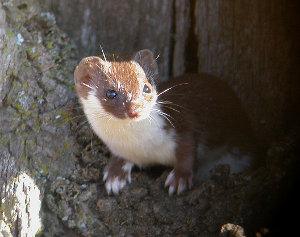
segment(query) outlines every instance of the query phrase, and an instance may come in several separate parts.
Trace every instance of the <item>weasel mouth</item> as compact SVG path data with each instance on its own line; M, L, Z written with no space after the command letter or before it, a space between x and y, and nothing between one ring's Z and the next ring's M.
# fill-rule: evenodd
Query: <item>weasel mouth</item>
M134 118L138 118L140 116L139 112L135 111L137 110L131 109L127 112L128 116L128 117L133 119Z

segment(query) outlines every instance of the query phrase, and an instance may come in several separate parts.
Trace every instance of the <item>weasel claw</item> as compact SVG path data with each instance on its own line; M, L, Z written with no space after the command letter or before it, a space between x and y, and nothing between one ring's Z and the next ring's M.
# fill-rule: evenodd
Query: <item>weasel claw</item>
M118 160L114 162L105 167L103 174L103 180L105 183L105 187L108 194L109 195L113 194L117 196L120 192L125 186L127 182L131 184L131 173L132 163L126 162L122 162Z
M182 193L188 189L191 189L192 187L192 173L188 173L176 172L176 170L174 168L169 174L166 179L165 183L165 187L169 187L168 190L168 192L170 196L174 194L176 191L177 195L178 195Z

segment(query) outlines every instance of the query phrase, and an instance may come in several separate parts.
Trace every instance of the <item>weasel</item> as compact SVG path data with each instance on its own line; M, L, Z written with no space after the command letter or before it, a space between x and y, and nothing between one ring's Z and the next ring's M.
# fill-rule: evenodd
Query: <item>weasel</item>
M136 53L132 60L124 61L107 61L95 56L87 57L81 60L74 72L76 91L85 114L92 128L99 138L105 143L116 158L105 167L103 177L108 194L118 194L125 185L131 182L131 170L134 165L142 167L158 164L173 167L164 184L168 189L169 194L175 193L179 194L192 187L194 161L196 156L197 144L203 144L209 146L228 144L238 147L247 134L246 117L242 110L237 98L226 83L212 76L205 74L195 74L185 75L159 84L158 66L151 50L144 49Z

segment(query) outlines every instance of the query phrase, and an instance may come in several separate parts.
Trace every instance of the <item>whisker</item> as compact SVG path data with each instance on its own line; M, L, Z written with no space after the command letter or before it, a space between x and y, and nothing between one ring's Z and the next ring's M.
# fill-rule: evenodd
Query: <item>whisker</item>
M172 116L166 113L161 111L162 110L156 109L154 109L154 111L158 111L157 112L165 115L173 119L174 119Z
M103 56L105 61L107 61L103 48L102 47L100 43L100 46L102 53Z
M83 82L81 84L91 89L92 89L94 88L89 85Z
M103 70L97 63L96 65L99 70L98 72L97 70L97 74L100 75L99 71L100 72L104 71ZM106 76L110 79L112 79L111 75L109 74L111 73L105 73ZM97 85L96 87L98 88Z
M174 124L172 123L170 119L173 119L174 121L174 118L168 114L163 112L158 109L151 109L156 112L158 112L156 113L162 116L170 123L173 128L175 128Z
M181 84L177 84L173 86L168 88L161 92L157 95L158 97L163 94L176 87L181 85L185 85L189 83L179 83Z
M182 106L177 104L170 101L157 101L157 103L162 104L167 104L174 105L181 108L186 109L186 108Z
M188 94L181 94L177 93L173 93L171 94L172 98L174 96L186 96Z
M150 123L151 125L153 121L154 122L155 122L153 117L151 115L151 111L148 118L147 118Z
M157 113L162 116L170 123L173 128L175 128L174 124L172 123L168 117L163 114Z
M159 123L158 125L156 118L155 120L155 117L152 117L150 113L149 117L150 116L154 122L155 124L156 122L157 127L159 127Z
M93 76L90 81L92 85L93 86L98 89L98 87L95 82L94 83ZM101 69L97 64L96 66L101 70Z
M147 116L147 120L151 126L152 122L151 124L152 119L150 115L149 116L148 118Z
M173 108L169 106L162 104L162 106L163 106L177 112L180 113L180 111Z

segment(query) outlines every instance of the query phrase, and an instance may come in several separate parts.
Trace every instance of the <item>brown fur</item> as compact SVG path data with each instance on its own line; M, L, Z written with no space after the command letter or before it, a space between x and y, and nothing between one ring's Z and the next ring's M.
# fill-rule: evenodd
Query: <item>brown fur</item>
M238 99L226 83L215 77L205 74L191 74L179 77L163 83L159 87L160 93L170 88L170 90L160 95L158 101L167 101L167 104L162 104L163 111L170 116L169 118L172 123L167 123L166 129L171 129L175 127L177 137L176 141L177 145L176 150L176 160L174 168L174 178L169 185L178 188L180 180L190 187L192 178L194 160L196 156L196 148L199 143L209 146L210 148L223 145L227 145L230 147L236 147L247 152L250 152L250 147L253 143L251 131L247 117L242 109Z
M96 89L96 95L106 111L118 118L123 119L134 110L138 109L144 105L140 104L133 104L132 101L134 101L138 95L139 91L139 83L137 77L135 65L131 62L112 62L109 72L105 72L104 62L98 57L89 57L83 59L76 68L74 75L77 94L81 97L86 99L89 92L92 90L91 87ZM117 98L112 101L106 98L106 93L108 89L115 90L118 94ZM150 101L152 98L151 94L145 98ZM146 81L149 87L152 85Z
M112 66L111 73L107 76L115 83L119 82L124 89L124 94L128 95L126 94L132 93L134 99L136 97L139 92L139 85L136 72L135 65L130 62L112 62Z
M82 59L78 66L76 68L74 74L75 85L76 91L79 97L86 98L88 94L90 90L92 89L87 86L93 86L92 82L97 71L100 71L98 67L102 68L101 61L100 57L95 57L91 56L93 57L89 57Z
M245 113L242 109L239 100L228 85L218 78L205 74L188 74L163 83L159 87L159 92L174 86L176 86L160 96L158 101L168 101L173 103L163 107L163 110L172 116L172 121L176 129L177 133L184 134L188 131L195 135L195 139L199 142L209 146L215 146L225 144L239 147L247 145L252 137L251 130L248 119ZM171 108L178 110L179 112L172 110Z

